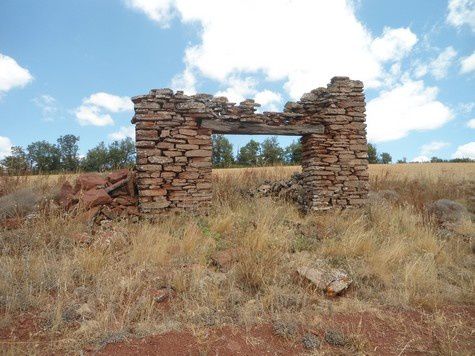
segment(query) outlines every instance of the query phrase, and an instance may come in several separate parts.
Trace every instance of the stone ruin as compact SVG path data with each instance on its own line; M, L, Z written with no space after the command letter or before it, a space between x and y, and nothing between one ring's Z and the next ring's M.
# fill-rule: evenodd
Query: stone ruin
M317 88L306 94L297 102L287 102L283 112L272 112L256 113L257 104L252 100L246 100L237 105L228 102L227 98L203 94L189 96L180 91L174 92L170 89L152 89L149 94L133 97L135 112L132 122L136 127L137 171L136 175L139 198L139 208L143 214L150 216L164 212L189 210L197 212L203 211L210 205L212 196L212 147L211 134L245 134L300 135L302 144L302 171L301 182L304 196L300 204L305 211L324 210L334 207L359 207L366 203L368 192L368 161L365 116L365 100L362 82L343 77L334 77L326 88Z

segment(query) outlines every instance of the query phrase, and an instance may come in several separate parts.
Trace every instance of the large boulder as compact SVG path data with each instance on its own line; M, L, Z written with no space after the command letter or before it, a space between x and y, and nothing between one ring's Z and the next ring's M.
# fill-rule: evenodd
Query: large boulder
M75 189L74 190L76 193L80 191L88 191L94 188L101 187L105 187L108 183L107 179L96 173L85 173L87 174L83 174L79 175L76 181Z
M453 224L457 224L468 218L469 214L466 208L462 205L454 201L446 199L442 199L435 201L427 206L427 212L435 218L436 222L440 225L444 226Z

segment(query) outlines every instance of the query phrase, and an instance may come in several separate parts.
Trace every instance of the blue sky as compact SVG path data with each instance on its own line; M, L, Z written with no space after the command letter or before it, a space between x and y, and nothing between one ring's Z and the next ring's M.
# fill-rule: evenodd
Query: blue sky
M298 100L304 92L327 84L332 76L343 75L364 81L367 101L368 138L381 150L391 153L394 159L423 160L435 155L445 158L458 157L475 157L475 0L386 0L337 0L327 1L305 0L88 0L78 1L56 0L0 0L0 157L8 154L11 145L25 146L36 140L55 141L58 136L70 133L79 135L82 154L102 140L106 142L134 134L130 122L133 113L129 97L146 93L152 88L172 87L190 92L204 92L228 96L234 102L248 97L262 103L264 110L281 110L287 100ZM250 136L229 136L236 149L249 141ZM280 137L282 145L290 143L294 138Z

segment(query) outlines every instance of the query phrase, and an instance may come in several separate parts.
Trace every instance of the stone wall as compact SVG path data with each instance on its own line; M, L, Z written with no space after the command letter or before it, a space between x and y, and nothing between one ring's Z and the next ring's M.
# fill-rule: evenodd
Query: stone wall
M136 124L137 176L140 208L143 213L156 214L165 211L202 210L210 204L212 195L211 176L211 133L230 133L302 135L303 153L302 163L305 197L304 210L323 210L335 206L339 207L360 206L365 203L368 190L367 151L364 96L362 83L345 77L334 77L326 88L318 88L304 95L300 101L287 103L283 113L272 112L256 113L257 104L252 100L246 100L238 105L228 102L226 98L202 94L188 96L179 91L175 93L169 89L151 90L149 94L132 98L135 105L135 113L132 123Z

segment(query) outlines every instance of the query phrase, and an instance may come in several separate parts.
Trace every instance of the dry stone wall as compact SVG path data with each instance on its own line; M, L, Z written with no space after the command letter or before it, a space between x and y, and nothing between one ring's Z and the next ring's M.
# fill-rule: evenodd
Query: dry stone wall
M212 193L211 175L212 133L302 135L302 177L305 196L302 205L303 210L324 210L333 207L358 207L366 202L368 190L368 170L365 113L365 102L362 83L345 77L334 77L326 88L319 88L303 95L300 101L287 103L283 112L272 112L256 113L257 104L252 100L246 100L239 104L229 103L226 98L203 94L188 96L179 91L175 93L169 89L153 89L149 94L132 98L135 106L135 113L132 123L136 124L137 176L140 209L143 213L152 215L168 211L194 210L201 211L210 205Z

